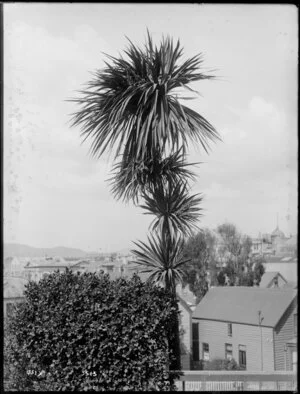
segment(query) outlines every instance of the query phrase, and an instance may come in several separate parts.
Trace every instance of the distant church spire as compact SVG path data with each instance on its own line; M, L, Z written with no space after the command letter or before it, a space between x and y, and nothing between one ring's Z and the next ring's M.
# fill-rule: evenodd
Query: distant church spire
M277 215L277 230L279 228L278 225L278 212Z

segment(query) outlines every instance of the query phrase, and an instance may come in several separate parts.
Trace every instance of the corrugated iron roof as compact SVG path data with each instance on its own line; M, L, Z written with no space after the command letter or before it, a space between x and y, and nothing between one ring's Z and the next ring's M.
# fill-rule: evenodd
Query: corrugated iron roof
M229 287L212 287L197 306L193 314L193 318L222 321L234 322L243 324L258 325L258 311L261 311L263 319L262 326L275 327L286 310L298 293L295 289L271 288L266 289L254 287Z

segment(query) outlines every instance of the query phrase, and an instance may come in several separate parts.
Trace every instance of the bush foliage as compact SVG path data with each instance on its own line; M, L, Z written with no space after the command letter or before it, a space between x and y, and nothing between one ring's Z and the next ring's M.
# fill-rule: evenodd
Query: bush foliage
M235 360L236 359L230 359L232 360L226 359L214 359L210 361L208 361L203 363L203 369L206 370L239 370L241 369Z
M5 331L5 353L6 371L14 383L11 388L24 391L29 390L107 391L112 390L120 391L127 390L169 390L174 388L167 372L170 359L168 340L172 335L170 329L178 312L177 303L166 290L149 284L143 284L136 274L130 281L120 277L117 281L111 281L108 275L91 273L75 274L68 270L62 274L57 272L43 279L39 283L30 282L25 291L25 302L18 305L13 315L8 319Z

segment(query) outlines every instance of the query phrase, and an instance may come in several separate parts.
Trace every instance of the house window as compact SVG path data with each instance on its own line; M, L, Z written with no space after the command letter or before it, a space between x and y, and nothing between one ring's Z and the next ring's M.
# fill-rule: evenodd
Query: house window
M199 361L199 323L192 323L192 342L193 360L195 361Z
M297 352L298 351L294 350L292 352L292 371L296 372L297 370Z
M226 343L225 346L225 359L231 360L232 358L232 344L230 344Z
M297 334L297 314L294 314L294 335L296 338Z
M203 360L208 361L209 361L209 344L207 343L203 343L202 346L202 350Z
M229 322L227 326L228 328L228 336L232 337L232 324L230 323Z
M246 346L242 345L239 345L239 364L241 368L246 369Z

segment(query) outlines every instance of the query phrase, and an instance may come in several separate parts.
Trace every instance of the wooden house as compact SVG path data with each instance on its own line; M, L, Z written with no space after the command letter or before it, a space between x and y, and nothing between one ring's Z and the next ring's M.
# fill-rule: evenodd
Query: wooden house
M193 314L193 359L196 363L200 361L205 362L217 359L234 359L241 367L249 371L269 371L294 370L297 366L297 291L293 289L275 288L240 287L215 287L210 289L205 296L197 306Z

